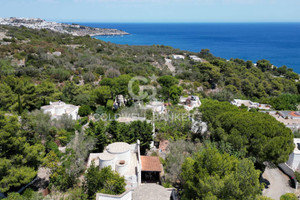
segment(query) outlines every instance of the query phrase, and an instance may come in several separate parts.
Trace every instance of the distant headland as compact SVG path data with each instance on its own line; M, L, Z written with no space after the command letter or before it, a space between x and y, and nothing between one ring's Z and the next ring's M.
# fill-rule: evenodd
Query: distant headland
M128 35L130 34L126 32L121 30L113 29L100 28L96 28L74 24L69 24L54 22L49 22L39 18L18 18L13 17L9 18L0 18L0 25L14 26L19 27L23 26L28 28L37 29L48 29L57 32L70 34L76 36L83 36L87 35L94 36L111 36L124 35Z

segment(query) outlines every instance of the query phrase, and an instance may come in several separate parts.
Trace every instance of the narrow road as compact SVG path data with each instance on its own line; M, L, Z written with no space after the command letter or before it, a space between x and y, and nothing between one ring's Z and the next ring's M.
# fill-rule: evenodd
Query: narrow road
M270 183L267 187L263 192L263 196L266 196L271 198L275 200L280 200L280 196L287 193L294 193L295 191L296 190L289 185L290 180L288 176L287 176L281 171L277 168L266 168L265 171L262 176L265 179Z

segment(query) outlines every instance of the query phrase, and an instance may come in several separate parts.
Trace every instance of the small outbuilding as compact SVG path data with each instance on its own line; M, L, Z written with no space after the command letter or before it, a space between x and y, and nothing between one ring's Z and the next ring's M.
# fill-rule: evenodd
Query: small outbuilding
M142 182L145 183L160 183L160 179L162 175L163 171L162 165L159 159L159 157L155 156L141 156L142 170Z

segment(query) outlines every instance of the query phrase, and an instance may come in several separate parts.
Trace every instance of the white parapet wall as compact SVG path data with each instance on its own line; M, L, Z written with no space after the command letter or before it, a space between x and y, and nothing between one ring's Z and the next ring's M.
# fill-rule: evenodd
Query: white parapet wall
M295 171L299 171L300 169L300 149L299 151L300 145L300 138L294 138L294 142L295 148L293 152L293 153L290 154L289 159L287 162L287 165Z
M111 195L107 194L99 193L96 194L96 200L132 200L132 192L133 191L129 190L120 195Z

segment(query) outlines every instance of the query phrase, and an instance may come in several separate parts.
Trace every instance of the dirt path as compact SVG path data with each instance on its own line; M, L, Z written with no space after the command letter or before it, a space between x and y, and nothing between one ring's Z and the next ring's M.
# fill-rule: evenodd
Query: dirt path
M175 68L172 64L172 60L170 59L165 58L166 63L165 63L172 73L174 73L176 69Z
M262 176L265 179L270 183L267 187L263 192L263 195L271 198L275 200L280 200L280 196L287 193L294 193L295 191L289 184L290 180L288 176L287 176L277 168L266 168L266 169Z
M0 32L0 40L3 40L1 39L6 38L6 36L4 32Z

